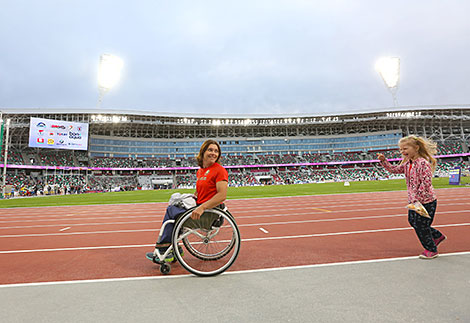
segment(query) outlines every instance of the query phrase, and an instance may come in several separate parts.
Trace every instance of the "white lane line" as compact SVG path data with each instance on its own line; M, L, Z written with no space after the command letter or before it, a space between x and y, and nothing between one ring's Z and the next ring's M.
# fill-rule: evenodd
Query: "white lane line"
M37 218L32 220L16 220L0 221L0 223L14 223L21 222L19 223L30 222L44 222L65 221L75 221L92 220L111 219L132 218L130 219L139 218L152 218L154 222L155 221L161 221L163 218L163 216L156 217L154 215L150 216L107 216L103 217L85 218L67 218L66 220L61 218L53 218L55 219L47 218L48 219L40 218L42 219Z
M144 247L155 246L155 243L151 244L133 245L106 246L86 247L74 247L68 248L46 249L25 250L21 250L0 251L0 254L27 253L40 252L67 251L86 250L112 249L127 248L137 248Z
M410 230L414 228L410 227L403 227L401 228L391 228L387 229L367 230L359 231L341 232L327 233L290 236L269 237L263 238L252 238L242 239L243 242L253 241L270 240L290 239L299 238L325 237L328 236L350 235L357 234L371 233L384 232L397 231ZM470 223L462 223L460 224L434 225L433 227L437 228L442 227L451 227L466 226L470 226Z
M39 286L64 285L74 284L93 283L118 282L131 281L151 280L168 279L178 279L182 278L189 279L201 279L190 274L184 274L182 275L172 275L152 276L130 277L117 278L95 279L83 280L61 281L30 283L4 284L0 286L0 288L28 287ZM341 262L306 265L269 268L265 268L250 270L230 271L220 275L231 275L268 272L277 271L303 269L330 267L342 266L377 263L398 261L415 260L422 261L416 256L409 256L405 257L387 258L365 260ZM470 255L470 251L463 252L457 252L453 253L439 254L439 257L460 256Z
M64 231L69 229L72 227L68 227L64 228L59 230L60 231Z
M406 260L419 260L418 256L407 256L405 257L387 258L366 260L352 261L318 264L308 265L290 266L286 267L264 268L260 269L248 270L232 271L223 273L223 275L240 274L252 273L263 272L278 271L298 269L329 267L348 265L365 264L376 263L397 261ZM455 256L470 255L470 251L466 251L462 252L446 253L444 254L440 253L439 257Z
M261 225L267 226L272 225L281 225L292 224L311 223L328 222L345 221L356 221L376 219L390 218L399 217L408 217L408 214L393 214L395 215L372 216L354 217L342 218L324 219L302 220L295 221L275 222L254 223L252 224L237 224L238 227L258 226ZM440 212L440 214L449 213L453 214L454 213L461 213L459 212L468 213L470 216L470 211L456 211Z
M85 226L118 225L144 224L154 224L157 222L155 221L126 221L124 222L98 222L82 223L52 224L35 225L21 226L12 226L0 227L0 230L16 229L33 228L59 227L69 226L73 227L80 226Z
M281 214L255 215L245 216L235 216L236 219L246 219L261 218L290 217L294 216L317 215L322 215L317 213L316 214L309 212L305 213L297 212L289 212L291 213ZM368 219L386 217L402 216L409 217L406 210L397 214L386 215L368 216L351 217L339 218L334 218L319 219L319 221L341 221L351 219ZM444 214L448 214L452 215L455 213L468 213L470 216L470 210L459 210L455 211L439 211L437 215ZM382 208L378 209L357 210L366 212L378 210L381 211L388 209L397 209L395 208ZM345 211L334 211L333 215L339 215L339 213L346 213L352 211L343 210ZM327 215L331 216L330 214Z
M240 209L236 208L230 208L230 209L237 219L242 218L267 217L301 215L317 214L314 210L324 213L327 209L322 209L323 211L317 208L312 208L309 203L304 206L296 208L277 206L275 209L276 212L283 212L287 210L290 212L286 213L275 213L265 207L258 207L254 206L244 207ZM4 217L0 216L0 219L7 218L9 220L0 220L0 223L48 222L64 220L69 221L76 221L105 219L129 218L133 219L150 218L154 221L160 221L163 217L152 212L152 214L135 216L136 215L118 216L114 215L110 216L108 212L102 214L108 214L108 216L88 217L73 217L65 215L59 216L31 216L11 217L13 216ZM398 206L384 207L383 205L377 208L373 208L369 207L365 208L356 208L359 206L364 206L368 203L363 203L359 204L353 204L349 205L343 204L342 207L347 207L347 209L336 209L332 211L333 214L353 212L368 212L390 210L403 209L402 203ZM445 206L453 206L470 205L470 203L440 203L439 206L441 210ZM273 212L273 214L252 215L255 213L265 213L266 211ZM238 216L246 213L251 214L248 216ZM456 211L454 212L467 212L468 210ZM130 212L120 212L123 214L127 214Z
M268 231L261 227L258 229L267 234L268 233L270 233Z
M259 197L235 199L229 199L227 202L235 203L240 202L245 203L245 201L252 201L256 202L258 200L274 199L317 198L321 198L330 197L335 198L338 196L359 195L363 194L368 196L377 194L388 195L392 194L401 195L406 194L406 190L393 190L389 191L363 192L327 194L305 195L282 196L272 197ZM135 207L139 207L146 209L146 205L152 205L164 207L169 202L145 202L143 203L119 203L102 205L104 204L67 205L26 207L21 207L15 208L15 210L36 209L38 210L50 208L75 208L79 209L83 208L86 210L78 210L81 212L85 212L89 210L93 210L96 208L115 206L119 208L127 206L134 208ZM467 197L466 187L456 187L454 188L443 188L435 189L436 193L442 191L447 194L448 192L452 197L457 196ZM452 190L466 192L462 195L451 192ZM393 197L386 200L396 201ZM5 216L2 213L0 217ZM375 199L367 199L371 201ZM9 210L11 209L1 209L3 210Z
M0 230L17 229L33 228L58 227L67 225L76 226L108 225L127 224L155 223L162 219L156 217L155 220L143 221L108 222L73 223L63 224L49 224L22 226L10 226L12 227L4 226L0 227ZM312 222L326 222L335 221L377 219L382 218L408 216L405 210L405 213L387 215L365 216L342 218L337 218L313 220L308 220ZM295 214L291 213L281 214L268 214L260 215L240 216L236 216L236 219L270 218L279 217L285 217L307 215L313 214L311 212L303 213L296 212ZM439 214L468 213L470 216L470 210L461 210L457 211L440 211ZM89 218L85 220L100 220L105 219L128 218L135 218L133 217L102 217L98 218ZM55 219L48 219L44 220L24 220L20 222L49 222L58 221ZM261 225L265 223L259 223L257 224L239 224L239 226ZM394 209L396 208L383 208L379 209L370 209L367 211L377 210ZM0 223L9 223L7 222L15 223L21 221L0 221ZM292 222L280 222L280 224L291 223L299 223L292 220ZM335 211L334 214L348 212L350 211ZM77 221L84 219L73 219Z
M125 230L105 231L83 232L60 233L38 234L32 234L10 235L1 235L0 238L6 238L27 237L43 237L52 236L79 235L100 234L119 233L123 233L144 232L157 232L160 230L156 229L141 229L137 230Z
M341 232L336 232L328 233L314 234L291 236L263 237L265 238L252 238L242 239L242 242L260 241L267 240L277 240L286 239L307 238L322 237L333 236L348 235L385 232L411 230L414 229L411 227L403 227L399 228L380 229L372 230L355 231ZM139 245L127 245L107 246L85 247L58 248L54 249L42 249L20 250L14 250L0 251L0 254L28 253L39 252L67 251L84 250L107 249L130 248L136 248L154 246L154 244L143 244ZM432 226L438 228L447 227L451 227L470 226L470 223L461 223L459 224L454 224L438 225Z
M239 228L243 227L258 226L282 225L325 222L348 221L360 221L364 220L388 218L399 217L407 217L408 214L399 214L376 216L349 217L345 218L318 219L293 221L275 222L266 222L246 224L238 224ZM3 229L32 228L37 227L63 226L67 225L74 226L90 226L94 225L98 226L102 225L123 224L148 223L148 221L135 221L131 222L98 223L50 225L6 227L0 227L0 230ZM66 233L60 235L75 235L117 233L145 232L152 231L157 232L160 230L156 228L154 229L145 229L123 230L97 231L90 231ZM45 234L38 234L0 235L0 238L31 237L38 237L58 235L57 233L49 233ZM438 214L444 214L467 213L470 215L470 211L466 210L461 211L443 211ZM150 221L150 223L155 223L155 221ZM271 217L269 216L261 216L264 217ZM253 216L255 219L257 216Z

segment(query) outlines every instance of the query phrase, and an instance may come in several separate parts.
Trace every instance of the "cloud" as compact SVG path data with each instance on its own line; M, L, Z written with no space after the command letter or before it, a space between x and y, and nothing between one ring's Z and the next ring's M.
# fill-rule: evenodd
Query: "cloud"
M125 63L122 79L104 98L103 105L108 108L187 113L309 113L391 105L391 97L373 67L377 58L384 55L401 56L401 82L398 94L399 102L404 105L465 103L470 101L470 85L465 81L470 71L467 55L470 48L470 23L466 14L470 8L470 3L455 0L443 1L431 0L383 2L370 0L352 1L341 0L327 1L288 0L256 1L187 1L166 2L142 0L131 4L126 1L91 1L61 2L46 0L39 2L7 2L0 13L0 37L3 49L0 53L0 103L10 107L55 107L60 106L91 107L96 105L97 95L96 75L99 57L103 52L121 56Z

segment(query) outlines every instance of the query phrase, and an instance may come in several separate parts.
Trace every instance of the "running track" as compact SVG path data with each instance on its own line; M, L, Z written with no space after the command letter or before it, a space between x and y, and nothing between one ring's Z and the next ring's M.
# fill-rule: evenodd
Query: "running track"
M415 256L422 252L422 248L414 232L407 222L406 191L272 198L237 200L229 200L226 204L236 219L241 232L242 242L240 254L230 271L248 270ZM152 250L167 203L150 203L146 204L134 204L0 209L0 285L27 283L155 276L161 275L158 266L145 259L145 252ZM439 248L439 253L470 252L470 188L437 189L438 201L437 215L433 225L449 237ZM188 273L178 264L173 264L171 275Z

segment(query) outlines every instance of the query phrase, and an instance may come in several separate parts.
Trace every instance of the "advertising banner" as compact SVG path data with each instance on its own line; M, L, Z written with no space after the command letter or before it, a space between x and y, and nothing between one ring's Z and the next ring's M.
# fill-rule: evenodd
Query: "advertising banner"
M451 169L449 172L449 184L452 185L460 185L461 173L461 169L462 168L458 167L454 169Z
M29 147L62 149L77 150L88 150L88 123L80 123L46 119L40 118L34 118L32 117L30 121Z

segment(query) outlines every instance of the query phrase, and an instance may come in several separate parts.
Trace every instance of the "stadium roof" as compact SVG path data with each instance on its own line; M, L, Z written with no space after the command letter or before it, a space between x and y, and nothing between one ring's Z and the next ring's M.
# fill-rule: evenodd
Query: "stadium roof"
M88 114L106 114L129 115L157 116L168 117L180 117L203 118L274 118L297 117L314 117L335 116L357 114L363 114L385 112L415 111L434 110L447 110L470 109L470 104L465 105L439 105L417 106L410 106L390 107L370 109L352 109L334 113L320 112L313 112L310 114L305 113L299 114L196 114L165 112L142 111L136 110L124 110L114 109L92 108L64 107L62 108L0 108L0 113L9 114L75 114L79 113Z

